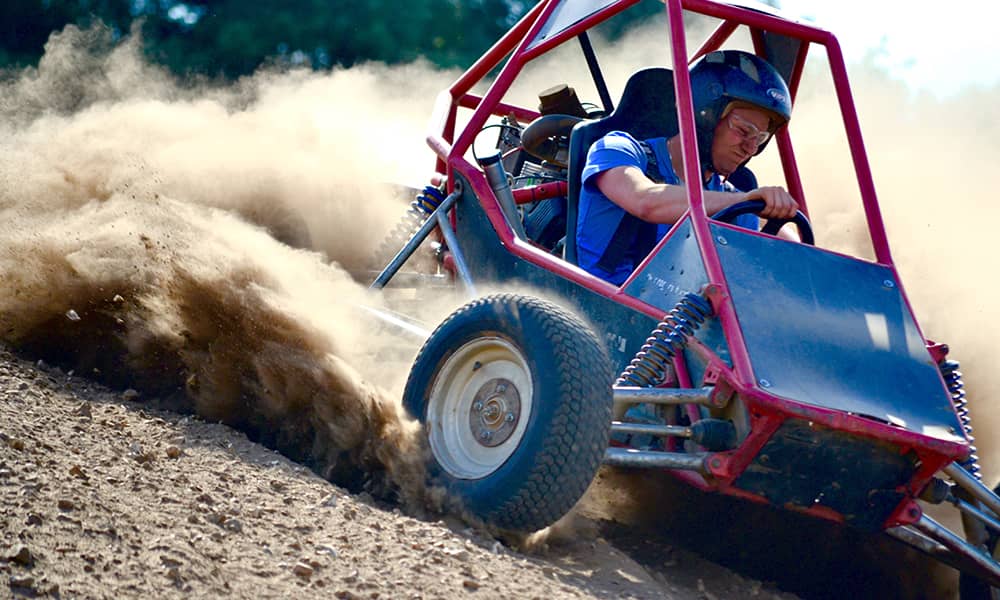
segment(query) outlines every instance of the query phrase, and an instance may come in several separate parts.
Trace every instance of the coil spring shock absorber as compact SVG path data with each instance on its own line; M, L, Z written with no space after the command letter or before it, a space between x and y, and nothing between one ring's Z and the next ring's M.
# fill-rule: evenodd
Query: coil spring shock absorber
M938 364L962 426L964 434L970 444L970 456L960 464L971 474L978 479L982 479L978 461L977 448L973 445L974 439L972 433L971 416L969 412L968 403L962 379L962 374L959 370L959 361L945 360Z
M436 187L428 185L415 197L402 217L395 227L385 238L380 245L377 253L379 261L386 260L394 255L400 246L408 241L412 236L445 199L444 193Z
M671 359L688 344L688 340L712 313L712 306L703 296L688 292L654 329L636 355L615 382L616 386L652 387L664 381Z

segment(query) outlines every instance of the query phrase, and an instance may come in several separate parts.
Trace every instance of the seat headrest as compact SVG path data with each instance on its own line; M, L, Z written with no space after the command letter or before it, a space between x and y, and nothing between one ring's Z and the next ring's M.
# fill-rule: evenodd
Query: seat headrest
M626 131L638 139L646 139L656 137L669 137L677 133L676 105L672 70L660 67L653 67L638 71L631 76L627 83L618 106L614 110L605 120L618 129Z

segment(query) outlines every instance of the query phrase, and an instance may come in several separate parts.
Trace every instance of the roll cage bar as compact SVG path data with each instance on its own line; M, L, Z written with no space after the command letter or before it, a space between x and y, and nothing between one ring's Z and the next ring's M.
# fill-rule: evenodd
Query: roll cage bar
M813 43L826 50L864 208L876 262L889 266L893 264L840 44L831 32L786 18L768 6L748 0L721 3L710 0L665 0L676 76L678 114L686 176L699 172L694 130L688 65L704 54L720 48L741 25L749 28L756 53L772 63L787 80L794 103L809 48ZM475 180L477 169L463 158L489 116L513 115L524 122L540 116L536 110L507 104L500 100L526 64L576 36L606 113L614 106L587 31L644 0L550 0L537 3L518 23L440 96L427 140L438 157L437 167L442 173L454 169ZM788 127L775 136L788 189L808 215L808 209ZM721 23L697 50L689 56L683 26L683 10L719 19ZM691 212L699 236L706 235L707 225L700 188L688 189ZM482 97L469 91L502 63L505 57L510 57ZM456 136L456 112L458 107L474 110L469 124ZM513 245L509 227L499 227L505 245ZM563 27L551 26L574 16L580 17Z

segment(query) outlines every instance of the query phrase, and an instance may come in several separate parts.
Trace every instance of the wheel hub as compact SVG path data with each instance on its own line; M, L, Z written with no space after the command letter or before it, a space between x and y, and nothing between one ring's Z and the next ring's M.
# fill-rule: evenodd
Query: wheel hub
M484 383L476 393L471 406L469 416L470 428L476 441L481 445L487 447L496 447L508 440L517 426L520 416L521 406L520 395L516 387L510 380L503 378L495 378Z

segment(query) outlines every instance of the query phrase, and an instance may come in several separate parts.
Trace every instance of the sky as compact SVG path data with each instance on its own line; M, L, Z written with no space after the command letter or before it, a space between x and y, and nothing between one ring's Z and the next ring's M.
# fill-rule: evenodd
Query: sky
M863 61L868 55L878 65L887 67L916 91L926 91L943 98L952 96L959 91L977 83L990 87L1000 82L1000 43L995 35L995 25L1000 19L1000 4L989 0L977 0L963 4L964 9L950 8L945 4L905 2L898 0L779 0L782 10L834 33L840 41L848 63Z

